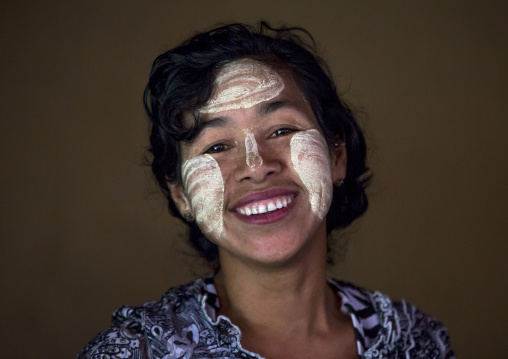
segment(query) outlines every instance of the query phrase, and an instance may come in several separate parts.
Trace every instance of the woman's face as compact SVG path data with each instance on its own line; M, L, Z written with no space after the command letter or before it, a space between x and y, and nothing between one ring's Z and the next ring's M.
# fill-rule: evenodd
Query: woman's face
M250 59L243 59L224 66L217 75L214 94L209 102L200 111L204 121L203 129L192 143L182 143L182 171L183 185L170 184L173 199L183 214L192 211L201 230L210 240L218 245L222 262L225 257L272 264L291 259L309 245L324 246L326 241L324 218L330 206L334 180L345 177L346 157L344 152L330 152L310 106L296 85L289 70L275 70L268 66Z

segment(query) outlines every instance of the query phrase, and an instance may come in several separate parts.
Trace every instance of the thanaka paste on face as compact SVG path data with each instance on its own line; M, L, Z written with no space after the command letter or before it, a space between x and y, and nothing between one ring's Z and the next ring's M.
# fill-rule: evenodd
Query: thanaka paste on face
M214 113L227 110L243 108L249 108L261 102L269 100L279 95L284 88L284 83L281 77L273 70L260 62L250 59L243 59L225 65L220 69L215 81L215 89L217 93L212 97L205 107L200 110L201 113ZM183 180L186 193L190 199L192 209L196 216L196 220L203 232L215 238L220 238L223 231L224 182L219 165L211 155L206 154L195 157L185 162L182 168ZM262 162L253 133L245 129L246 164L251 167L260 166Z
M281 77L274 71L262 63L246 58L224 66L217 76L215 84L218 92L200 112L211 113L234 109L249 108L261 102L269 100L279 95L284 88L284 83ZM184 163L182 170L186 193L190 197L192 209L203 232L213 238L219 238L223 235L224 221L223 217L224 195L224 181L219 165L211 155L205 154L192 158ZM331 168L326 142L316 129L296 133L290 141L291 158L295 171L302 181L308 192L311 209L319 220L323 219L330 205L333 191L330 168ZM246 128L245 132L245 146L246 164L250 167L262 166L263 161L259 153L254 134Z
M214 83L216 93L212 97L206 105L199 111L203 113L214 113L234 109L249 108L261 102L277 97L284 88L284 82L277 72L260 62L250 59L241 59L225 65L219 70Z
M224 182L220 168L215 159L209 154L203 154L186 161L182 167L182 174L185 192L189 196L192 210L196 216L196 220L202 231L211 238L218 239L222 236L223 226Z
M312 211L320 221L323 219L327 212L331 203L333 188L331 176L331 166L328 147L325 140L316 129L309 130L296 133L292 138L290 142L291 152L291 160L295 170L301 179L309 194L309 198Z
M263 162L262 157L259 155L257 143L255 139L255 135L251 132L247 130L244 130L245 136L246 164L251 168L262 166Z

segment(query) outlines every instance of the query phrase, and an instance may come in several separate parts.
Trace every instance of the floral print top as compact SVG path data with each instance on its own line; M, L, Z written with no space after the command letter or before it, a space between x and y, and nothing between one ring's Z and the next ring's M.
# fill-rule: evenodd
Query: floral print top
M194 280L189 284L172 288L157 302L150 302L138 307L121 307L113 314L113 325L98 335L78 354L77 359L176 359L213 358L230 359L239 358L246 359L251 358L262 359L259 355L243 349L240 343L241 331L223 315L216 316L219 304L212 278ZM403 301L392 301L383 294L366 290L347 283L329 279L329 284L341 298L342 302L341 310L350 316L355 329L357 349L359 358L455 358L449 343L448 331L436 320L424 314Z

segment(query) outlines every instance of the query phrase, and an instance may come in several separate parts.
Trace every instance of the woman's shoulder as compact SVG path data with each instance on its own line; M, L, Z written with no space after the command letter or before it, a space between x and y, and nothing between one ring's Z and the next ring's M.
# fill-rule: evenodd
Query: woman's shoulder
M141 352L143 351L143 336L141 307L131 307L123 306L115 311L113 315L112 326L101 332L94 337L77 356L77 359L94 358L102 354L106 357L117 358L129 358L144 357Z
M393 300L383 293L366 289L346 282L330 279L329 283L341 295L343 311L351 315L357 334L365 344L363 358L421 357L430 358L454 358L454 354L450 346L448 331L440 321L433 317L426 314L404 300Z
M148 358L146 336L147 330L156 335L159 330L161 336L177 318L178 314L186 312L190 309L196 309L200 304L200 298L206 283L207 279L198 279L185 285L173 287L166 292L159 301L148 302L140 306L122 306L113 313L111 326L94 337L77 356L77 359L81 359L101 357L114 358Z

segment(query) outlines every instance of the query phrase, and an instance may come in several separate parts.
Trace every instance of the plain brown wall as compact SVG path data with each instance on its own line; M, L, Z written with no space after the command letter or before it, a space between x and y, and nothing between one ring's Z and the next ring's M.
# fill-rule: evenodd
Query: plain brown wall
M156 299L170 286L188 281L198 270L195 259L181 253L187 249L180 242L185 227L169 216L142 160L148 129L140 98L152 61L157 54L197 31L222 21L254 21L258 19L304 26L313 33L340 86L352 106L368 113L362 117L371 148L370 164L375 174L369 213L350 230L350 251L344 262L332 269L333 275L405 299L441 319L449 328L459 358L508 357L505 335L508 331L507 247L508 61L508 7L504 1L304 1L102 0L72 1L2 1L0 6L1 138L0 232L1 240L1 356L7 358L71 358L97 332L108 325L111 311L123 304L137 304Z

